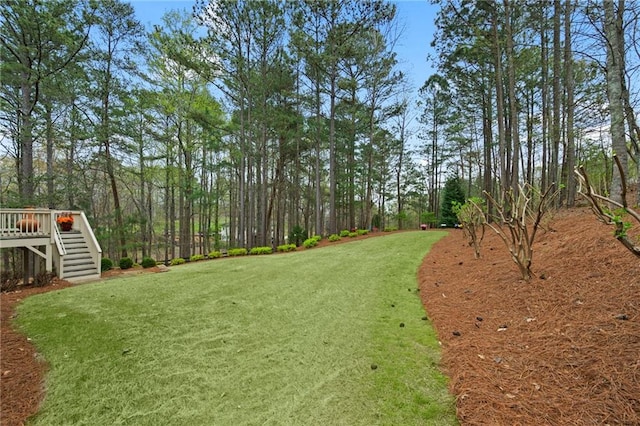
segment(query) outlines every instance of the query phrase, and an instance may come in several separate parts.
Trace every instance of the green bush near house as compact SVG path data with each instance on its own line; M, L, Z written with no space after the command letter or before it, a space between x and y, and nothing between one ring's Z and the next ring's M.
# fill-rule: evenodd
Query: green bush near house
M356 231L359 236L367 235L369 231L366 229L359 229Z
M328 241L331 242L339 241L342 238L337 234L333 234L328 237Z
M180 258L175 258L170 261L170 266L174 266L181 265L186 263L186 260L183 258L178 257Z
M113 267L113 262L111 259L107 258L102 258L101 261L101 271L108 271L112 269Z
M124 257L119 260L119 265L120 269L124 270L129 269L133 267L134 263L132 259L128 257Z
M341 236L339 237L348 237L350 233L350 231L346 229L345 230L341 230L339 235Z
M191 262L195 262L200 261L205 259L205 256L202 254L195 254L191 256L190 259Z

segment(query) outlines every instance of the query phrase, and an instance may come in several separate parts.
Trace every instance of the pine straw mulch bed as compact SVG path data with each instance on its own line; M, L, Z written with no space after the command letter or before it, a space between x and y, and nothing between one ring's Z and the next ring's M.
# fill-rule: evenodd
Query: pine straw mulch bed
M0 294L0 424L4 426L14 426L23 425L29 415L35 413L43 396L43 387L46 364L39 359L34 348L25 336L14 331L11 323L15 313L14 309L15 305L28 296L69 287L71 283L61 280L55 280L52 284L44 287L28 287L15 291Z
M527 283L519 281L517 268L511 261L501 240L488 232L482 247L482 259L475 260L460 231L455 230L436 244L421 266L418 276L422 299L431 320L438 331L443 350L443 367L450 380L451 391L456 395L458 416L462 425L617 424L640 425L640 262L612 238L612 229L599 223L587 209L558 214L552 225L553 230L541 234L535 246L533 268L538 277ZM0 416L2 426L22 425L36 411L42 398L45 367L26 338L10 328L14 305L29 295L71 286L67 281L57 281L54 286L31 288L1 295ZM115 270L104 277L126 273ZM343 238L338 244L354 240ZM382 235L372 234L358 239ZM319 246L329 245L323 240Z
M419 274L421 297L429 316L437 330L443 351L442 365L450 380L450 390L455 394L458 417L463 425L640 425L640 261L612 237L613 228L598 222L588 209L559 212L551 223L551 229L540 234L534 246L532 269L537 276L528 283L520 280L517 267L510 259L505 245L492 231L488 230L481 249L481 259L476 260L461 231L455 230L436 244L421 267Z

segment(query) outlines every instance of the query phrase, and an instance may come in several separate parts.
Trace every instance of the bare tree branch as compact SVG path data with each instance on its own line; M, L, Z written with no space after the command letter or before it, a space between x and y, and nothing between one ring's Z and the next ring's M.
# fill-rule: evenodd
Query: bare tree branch
M615 162L621 175L622 185L621 191L622 197L622 202L618 202L611 199L595 193L591 185L586 171L583 165L574 171L579 179L580 186L579 193L591 203L592 210L598 219L604 223L615 226L614 236L621 244L635 255L640 257L640 247L634 243L628 233L631 226L630 222L624 222L621 214L612 211L611 208L602 205L601 202L606 203L610 206L616 207L633 218L640 224L640 213L639 213L628 207L626 199L626 181L623 168L617 156L614 155Z

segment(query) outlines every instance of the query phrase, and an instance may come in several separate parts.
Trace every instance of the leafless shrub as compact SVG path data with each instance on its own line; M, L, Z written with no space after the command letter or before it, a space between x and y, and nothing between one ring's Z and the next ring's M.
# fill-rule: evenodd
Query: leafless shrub
M502 239L509 251L512 259L520 270L522 278L527 281L531 279L532 275L531 267L533 255L533 245L536 234L545 216L550 210L552 200L558 195L558 191L551 192L556 185L553 184L543 193L529 184L519 185L517 193L512 189L504 193L502 202L496 200L485 191L485 195L495 208L495 212L492 217L493 221L486 224Z
M462 225L463 232L468 241L469 246L474 247L474 255L476 259L480 258L480 247L485 234L485 224L486 220L485 216L486 208L482 199L477 197L472 197L464 204L454 202L453 211Z
M43 287L47 285L51 284L56 277L56 274L52 272L46 271L42 271L35 275L33 281L33 285L36 287Z
M15 290L19 284L22 280L22 274L12 270L3 270L0 274L0 291L7 292Z

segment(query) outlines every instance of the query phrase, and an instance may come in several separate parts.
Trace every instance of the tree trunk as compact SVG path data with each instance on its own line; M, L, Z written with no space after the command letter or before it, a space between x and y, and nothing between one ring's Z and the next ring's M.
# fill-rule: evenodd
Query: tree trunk
M510 122L512 150L512 154L510 180L510 187L514 192L518 192L519 176L519 161L520 149L519 126L519 121L517 105L518 101L515 89L516 84L515 77L514 51L512 19L512 15L511 6L508 0L504 0L506 29L506 36L508 72L508 82L509 102Z
M623 73L623 61L620 53L624 42L621 38L622 30L622 10L624 10L624 0L618 0L618 15L615 8L614 0L604 0L605 22L604 27L607 40L607 91L611 120L610 130L613 150L620 162L624 173L627 169L627 154L625 134L624 111L622 96L622 84L621 77ZM609 191L611 199L622 204L622 178L618 169L614 167Z
M47 100L45 107L46 137L46 153L47 183L47 204L50 209L56 207L56 196L54 188L54 171L53 167L54 163L54 138L53 133L52 110L51 102Z
M493 120L492 116L491 89L491 84L485 80L482 94L483 112L483 158L484 162L483 177L484 177L483 186L484 191L489 194L493 194L493 172L492 168L493 144L493 137L492 124ZM488 214L490 218L493 209L492 204L487 202Z
M21 201L25 206L34 204L33 157L33 143L31 114L33 107L31 97L31 86L29 82L29 76L27 72L22 72L20 119L21 117L20 136L19 171L19 189Z
M571 45L572 40L571 31L572 0L568 0L565 6L565 20L564 24L565 38L565 48L564 52L565 74L566 106L566 136L567 140L566 147L566 189L566 203L567 207L574 207L575 203L576 191L575 175L574 171L575 165L574 111L574 89L573 66L572 50Z
M554 25L553 34L553 108L551 140L551 157L549 167L549 171L548 186L558 182L558 173L559 151L561 132L561 106L562 100L561 77L561 60L560 29L560 22L562 11L560 0L554 0L554 14L553 21Z
M505 112L504 102L502 68L502 50L500 47L500 41L498 33L497 11L494 10L492 17L492 26L493 32L495 80L496 94L496 105L498 125L498 143L500 176L500 191L504 193L507 189L509 180L507 172L506 161L506 145L504 110Z
M540 6L540 28L541 50L541 56L540 60L541 66L541 79L540 83L541 97L541 142L542 146L541 171L541 179L540 188L543 193L548 187L548 135L549 116L548 99L548 54L547 31L546 25L547 21L546 12L546 2L539 2Z
M335 110L337 94L337 66L333 65L330 77L330 106L329 129L329 159L330 163L329 168L329 213L328 234L337 234L337 218L336 201L337 179L337 171L335 125ZM319 230L319 235L323 235L323 230ZM334 59L332 54L332 61Z

